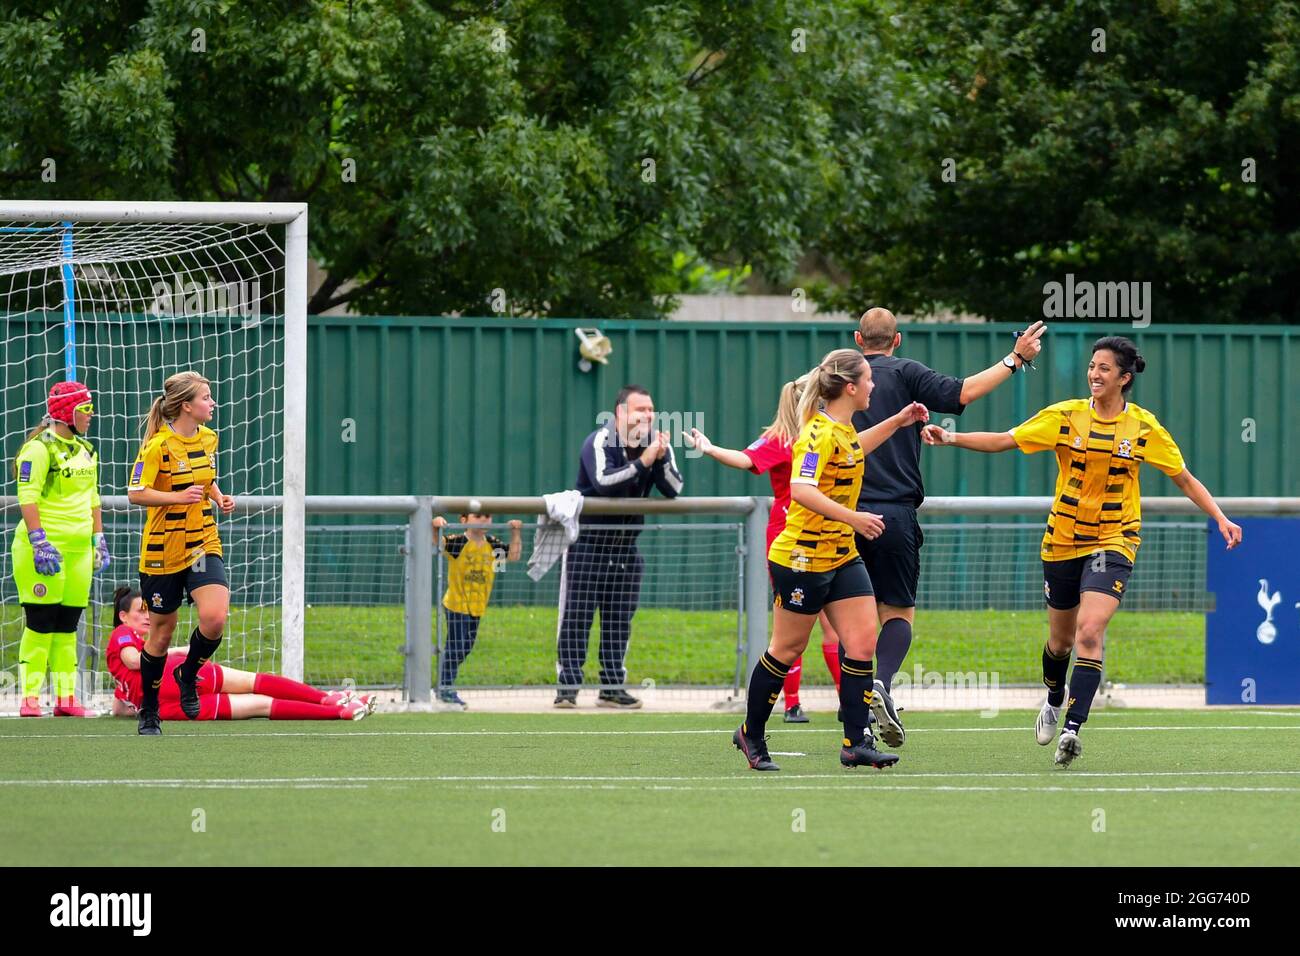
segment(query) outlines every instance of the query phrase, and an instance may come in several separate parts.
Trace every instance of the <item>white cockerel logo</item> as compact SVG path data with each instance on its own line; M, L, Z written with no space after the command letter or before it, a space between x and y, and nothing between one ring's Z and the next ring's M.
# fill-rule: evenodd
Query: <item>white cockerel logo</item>
M1258 626L1256 635L1261 644L1270 644L1275 641L1277 634L1276 626L1272 623L1273 610L1281 601L1280 591L1269 595L1267 579L1260 579L1260 590L1257 596L1258 605L1266 612L1266 619Z

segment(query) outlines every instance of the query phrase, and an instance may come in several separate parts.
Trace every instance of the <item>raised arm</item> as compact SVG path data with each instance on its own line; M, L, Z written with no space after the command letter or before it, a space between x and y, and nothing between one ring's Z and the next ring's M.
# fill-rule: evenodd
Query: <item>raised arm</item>
M521 533L522 525L522 521L518 519L512 519L508 524L510 532L510 539L507 552L507 561L512 562L520 560L522 553L522 537Z
M1039 319L1018 337L1012 351L1005 358L994 365L963 380L960 400L963 405L969 404L990 393L998 386L1012 377L1015 370L1007 365L1006 361L1011 361L1017 369L1032 361L1042 349L1040 340L1046 329L1045 323Z
M872 427L857 433L858 441L864 454L868 455L891 437L899 429L914 424L928 421L929 415L926 406L918 402L914 402L901 410L896 414Z
M689 433L683 433L683 439L687 446L698 450L722 464L737 469L747 471L752 468L754 463L750 457L741 451L714 445L708 437L697 428L692 428Z
M990 453L1002 452L1016 448L1017 444L1010 432L951 432L937 425L927 425L922 430L921 436L924 443L931 446L948 445L966 449Z
M656 459L651 468L652 476L654 483L662 495L668 498L674 498L679 495L684 485L683 479L676 465L669 437L666 433L660 433L658 441L660 448Z
M1183 494L1211 518L1216 521L1218 528L1230 551L1242 542L1242 528L1228 519L1206 487L1185 467L1181 472L1170 477Z
M612 495L621 488L637 481L650 467L659 451L659 446L656 441L643 451L640 457L629 457L624 466L611 467L606 442L610 433L604 429L596 433L590 445L585 446L582 453L583 465L592 479L599 494Z

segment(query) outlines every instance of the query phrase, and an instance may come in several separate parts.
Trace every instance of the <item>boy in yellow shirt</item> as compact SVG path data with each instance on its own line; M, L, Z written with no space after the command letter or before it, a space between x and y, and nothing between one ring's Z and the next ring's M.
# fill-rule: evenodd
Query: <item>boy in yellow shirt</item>
M443 601L447 624L447 638L439 666L438 700L467 710L467 704L453 689L458 670L473 648L481 618L488 604L496 572L504 569L505 563L520 560L522 550L521 520L509 521L510 542L508 547L498 538L485 532L484 528L491 523L491 516L471 513L460 515L461 523L468 526L464 533L446 535L442 540L449 571L448 585ZM433 519L434 546L438 549L441 530L448 524L440 515Z

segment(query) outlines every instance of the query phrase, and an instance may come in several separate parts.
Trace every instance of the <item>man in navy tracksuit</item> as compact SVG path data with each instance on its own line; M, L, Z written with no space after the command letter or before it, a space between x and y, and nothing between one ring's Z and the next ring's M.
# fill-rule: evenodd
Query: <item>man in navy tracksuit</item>
M641 515L581 515L579 536L563 557L557 642L557 691L554 707L575 708L594 612L600 608L601 632L599 649L600 679L598 706L637 709L642 702L625 691L626 672L624 663L642 578L643 560L635 545L645 518ZM585 496L646 498L654 485L667 498L677 497L683 486L667 433L653 431L654 405L646 388L629 384L618 393L613 422L595 430L583 443L576 488Z

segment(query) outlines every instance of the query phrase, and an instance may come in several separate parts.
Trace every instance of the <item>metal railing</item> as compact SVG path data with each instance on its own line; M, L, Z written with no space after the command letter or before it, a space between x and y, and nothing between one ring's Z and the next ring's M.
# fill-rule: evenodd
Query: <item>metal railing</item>
M433 658L435 649L434 614L440 596L435 590L435 555L430 527L434 514L476 512L497 515L539 515L546 511L543 497L403 496L306 496L305 505L307 515L347 515L374 514L404 516L406 530L403 551L404 660L402 685L407 699L416 703L429 702L434 687ZM741 681L767 647L769 631L769 589L764 542L770 497L719 497L635 500L588 498L584 503L583 515L743 515L743 533L740 538L740 569L738 623L743 622L744 662ZM969 498L929 498L921 509L921 515L984 515L1044 517L1053 500L1047 497ZM1300 498L1219 498L1219 503L1229 515L1300 515ZM1201 514L1187 499L1153 497L1143 499L1144 516ZM281 497L247 497L239 499L244 511L276 512L283 506ZM105 512L136 511L122 495L103 498ZM0 496L0 511L11 525L16 519L16 498ZM283 661L291 661L295 648L282 649ZM301 662L301 647L295 650Z

